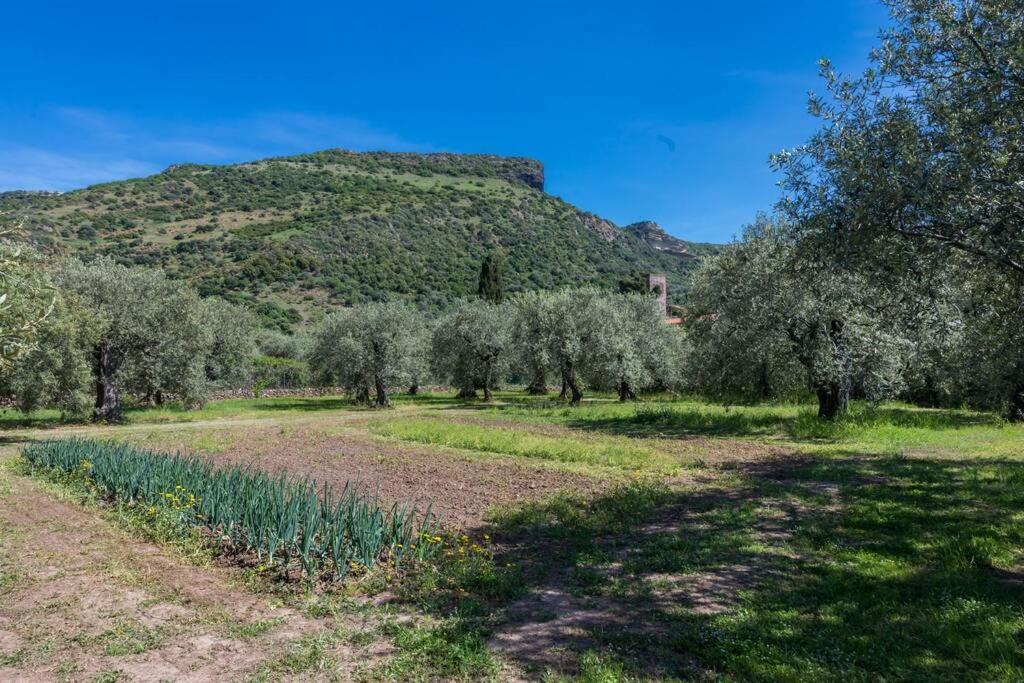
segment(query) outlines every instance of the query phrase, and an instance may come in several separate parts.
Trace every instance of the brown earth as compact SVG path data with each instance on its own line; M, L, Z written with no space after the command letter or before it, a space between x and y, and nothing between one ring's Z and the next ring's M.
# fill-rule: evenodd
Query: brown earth
M295 427L284 434L277 428L252 427L233 435L231 445L207 456L215 463L250 465L268 472L307 477L339 490L349 481L391 503L412 503L422 512L428 505L448 528L470 530L482 526L488 509L524 501L542 499L563 491L591 495L608 487L611 483L588 476L562 471L523 459L472 456L448 449L428 448L375 438L355 429L328 435L314 425ZM186 451L191 450L187 441L176 442L165 437L162 441L164 447Z

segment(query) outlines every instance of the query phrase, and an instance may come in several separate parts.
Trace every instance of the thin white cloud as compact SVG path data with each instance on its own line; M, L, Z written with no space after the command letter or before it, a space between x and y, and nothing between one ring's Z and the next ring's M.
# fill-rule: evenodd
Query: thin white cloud
M166 122L86 108L68 106L52 109L47 134L48 140L68 140L66 144L31 144L0 138L0 190L19 189L67 190L95 183L153 173L173 163L228 163L337 147L357 150L430 151L431 145L409 140L357 118L290 112L259 113L239 119L197 124Z
M39 148L19 146L0 145L0 191L20 189L59 191L114 180L151 174L160 169L144 161L130 158L100 158L93 156L66 155Z

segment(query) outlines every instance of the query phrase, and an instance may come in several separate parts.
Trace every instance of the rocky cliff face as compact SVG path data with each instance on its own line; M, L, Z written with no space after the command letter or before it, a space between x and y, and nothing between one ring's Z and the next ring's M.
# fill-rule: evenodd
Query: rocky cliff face
M692 260L698 257L691 254L686 243L670 235L659 225L652 221L641 221L627 226L622 229L633 234L658 251L672 255L682 260Z

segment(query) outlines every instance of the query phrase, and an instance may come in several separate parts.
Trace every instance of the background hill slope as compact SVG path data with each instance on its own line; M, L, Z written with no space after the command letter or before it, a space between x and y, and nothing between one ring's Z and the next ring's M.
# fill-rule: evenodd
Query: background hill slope
M50 253L82 255L109 254L124 262L163 267L170 275L191 281L204 293L254 305L268 323L285 328L328 307L398 295L430 309L475 291L479 263L486 252L499 248L506 254L506 289L511 292L583 283L611 286L649 271L668 274L671 301L680 301L688 275L701 256L716 246L679 241L648 221L623 229L543 192L543 166L534 160L480 155L326 152L225 166L176 165L154 176L93 186L64 194L17 192L0 194L0 210L22 216L35 241Z

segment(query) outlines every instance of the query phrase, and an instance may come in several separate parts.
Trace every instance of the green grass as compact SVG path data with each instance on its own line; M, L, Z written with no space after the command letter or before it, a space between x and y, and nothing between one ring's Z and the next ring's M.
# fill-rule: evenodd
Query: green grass
M287 680L298 675L319 672L326 672L336 667L336 661L329 651L337 639L333 632L320 632L308 634L291 643L286 652L264 663L254 681L265 681Z
M239 623L230 625L227 632L233 637L243 639L250 639L258 637L268 633L281 623L282 618L273 618L269 619L259 620L249 623Z
M1024 571L1024 464L1012 461L820 456L793 465L783 481L752 476L723 481L723 489L673 489L636 483L591 501L570 497L505 510L493 518L492 532L506 542L506 556L525 564L526 588L540 589L559 581L585 601L600 600L612 618L652 625L648 630L593 627L587 634L615 656L609 667L583 667L608 676L597 680L722 678L728 680L1019 680L1024 670ZM709 585L726 585L721 611L692 610L687 599L658 600L659 593L674 585L685 586L700 576L716 577Z
M127 619L121 619L111 628L101 633L93 635L81 634L72 639L83 647L96 649L106 656L119 657L140 654L161 647L165 639L163 632L160 628L152 628L133 620Z
M170 402L161 406L132 406L125 409L126 422L130 425L142 425L166 423L184 423L215 420L232 420L270 418L284 418L333 412L369 412L373 409L356 404L347 396L320 396L316 397L286 397L231 399L215 400L198 409L187 409L178 402ZM24 414L13 409L0 410L0 430L24 428L50 428L87 421L87 417L63 422L59 411L46 409ZM391 397L397 409L408 407L443 407L460 403L449 394L423 392L416 396L397 394Z
M407 441L482 452L568 463L575 463L616 469L637 473L671 474L678 469L678 464L672 457L622 437L606 437L598 439L546 436L533 433L528 429L457 423L439 418L406 418L376 421L370 428L378 434Z
M817 420L815 407L805 404L764 404L748 406L729 406L696 399L674 400L654 400L636 403L620 403L604 398L587 401L576 409L549 399L530 399L519 396L494 406L482 408L483 412L515 424L526 422L558 424L584 432L635 438L674 438L700 436L769 440L807 446L845 446L847 451L887 454L922 451L963 456L987 456L1010 457L1024 453L1024 424L1010 424L994 414L967 410L943 409L925 409L899 403L873 405L855 402L849 413L834 422Z

